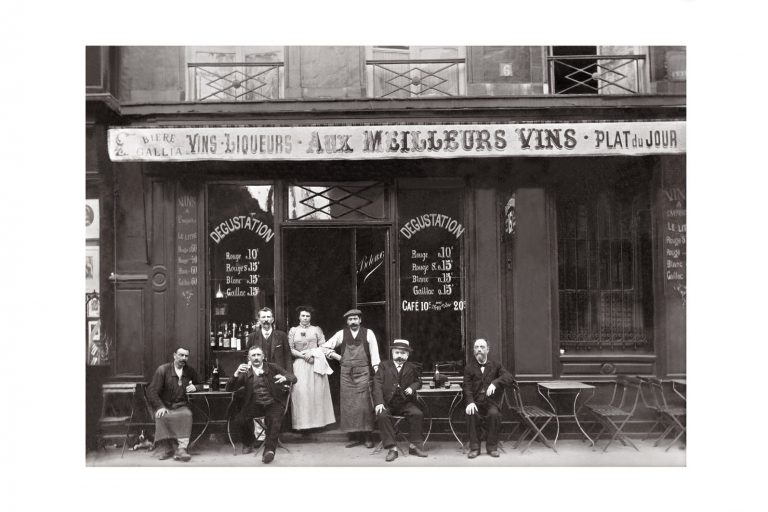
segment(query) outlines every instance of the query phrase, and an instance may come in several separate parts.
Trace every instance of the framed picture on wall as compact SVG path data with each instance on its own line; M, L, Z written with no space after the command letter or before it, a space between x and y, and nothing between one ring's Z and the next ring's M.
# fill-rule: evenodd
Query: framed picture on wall
M91 199L86 201L86 239L99 239L99 199Z
M95 295L88 300L87 307L87 316L90 318L96 318L100 317L100 301L99 296Z
M91 292L99 292L99 247L87 245L86 248L86 293Z
M93 320L88 322L88 338L89 346L95 342L100 341L100 320Z

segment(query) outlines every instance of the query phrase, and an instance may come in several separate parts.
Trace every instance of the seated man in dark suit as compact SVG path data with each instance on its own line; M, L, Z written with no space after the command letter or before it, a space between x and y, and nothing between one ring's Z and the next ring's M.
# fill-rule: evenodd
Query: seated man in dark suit
M243 406L235 421L240 431L243 446L242 453L247 454L253 452L255 440L253 417L266 417L266 436L262 463L271 463L274 457L281 425L282 414L287 400L288 383L295 383L297 379L293 374L278 366L264 361L264 350L257 346L249 348L248 357L250 364L243 363L238 367L233 376L227 384L227 392L244 388Z
M423 443L423 413L416 401L416 391L421 388L421 382L418 370L412 363L407 362L411 349L408 340L396 339L391 346L392 359L381 362L374 377L374 388L373 395L378 424L381 435L383 447L389 449L385 461L390 462L399 457L391 415L401 415L406 417L409 425L409 453L421 457L427 456L418 446Z
M468 458L472 459L477 457L480 452L480 442L478 430L480 420L484 418L487 435L486 440L486 450L491 457L499 457L498 446L498 436L501 419L500 414L503 387L512 384L512 375L497 362L488 360L489 345L485 339L480 338L475 341L473 348L475 359L469 361L465 369L463 388L464 397L467 404L466 411L470 442Z

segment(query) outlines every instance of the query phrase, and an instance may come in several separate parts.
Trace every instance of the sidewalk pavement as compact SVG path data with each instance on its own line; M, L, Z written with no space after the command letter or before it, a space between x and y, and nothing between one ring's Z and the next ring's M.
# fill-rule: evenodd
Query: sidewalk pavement
M601 451L606 441L601 441L598 448L594 450L585 441L573 440L558 440L556 453L536 442L525 453L512 449L513 443L507 442L500 458L493 458L486 454L484 445L479 457L470 461L455 440L431 440L427 443L428 457L424 458L403 454L407 443L400 443L401 450L398 459L389 463L385 462L386 449L372 455L373 450L363 447L345 448L343 438L319 440L315 437L287 436L283 442L290 453L279 447L275 459L269 466L288 467L313 466L346 467L457 467L494 466L509 467L532 466L555 467L592 466L686 466L686 451L679 443L665 451L666 444L655 448L652 441L633 440L639 451L615 441L606 452ZM133 450L126 449L125 454L121 459L121 446L90 452L86 455L86 467L218 467L267 466L261 462L261 453L245 455L241 454L241 445L237 444L235 454L226 438L217 437L201 441L193 447L191 461L158 460L161 451Z

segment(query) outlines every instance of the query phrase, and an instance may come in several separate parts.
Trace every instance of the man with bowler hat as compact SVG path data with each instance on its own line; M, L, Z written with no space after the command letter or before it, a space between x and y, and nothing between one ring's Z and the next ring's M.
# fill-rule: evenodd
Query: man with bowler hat
M340 379L340 429L348 433L350 440L346 447L349 448L363 444L370 449L373 445L371 434L373 430L373 405L371 395L371 376L378 368L380 361L376 337L372 331L361 326L362 312L358 309L351 309L342 316L346 319L347 327L335 333L322 347L328 350L327 356L341 362Z
M381 362L374 378L374 401L378 424L384 448L389 449L385 460L389 462L394 461L398 456L398 450L395 438L392 415L404 415L409 425L409 454L424 457L428 456L418 446L423 443L423 413L416 400L416 392L422 385L418 369L414 364L407 361L411 350L409 340L395 339L390 346L392 359Z

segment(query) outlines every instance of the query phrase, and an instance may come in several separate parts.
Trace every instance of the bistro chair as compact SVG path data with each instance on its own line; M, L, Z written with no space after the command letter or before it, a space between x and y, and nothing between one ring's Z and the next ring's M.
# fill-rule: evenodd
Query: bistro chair
M667 448L666 451L681 437L685 434L686 430L685 424L686 416L686 408L669 404L666 398L663 387L663 383L660 379L653 377L649 377L641 380L649 388L650 399L648 400L643 396L644 405L649 409L656 413L656 421L652 427L643 439L647 438L657 425L661 425L664 429L663 433L655 440L654 446L658 446L670 433L678 433Z
M624 432L625 427L634 415L641 395L641 381L635 377L619 376L614 383L614 387L610 401L604 404L593 404L589 403L585 405L597 422L596 426L600 429L594 438L595 446L602 435L607 433L612 436L603 449L604 453L612 442L618 439L624 446L629 445L639 451L637 447L627 436Z
M260 430L264 436L264 440L266 440L266 416L253 417L255 431L257 440L261 437ZM279 428L282 429L282 425L285 417L290 407L291 398L292 396L293 384L289 382L287 390L288 392L286 399L285 405L280 418ZM287 453L292 453L282 442L278 433L277 446L279 448L283 448ZM256 449L256 456L261 451L265 450L265 443L262 444L257 451Z
M525 405L523 402L518 380L513 380L511 386L511 403L510 400L510 395L505 392L504 398L509 408L520 420L517 425L508 436L508 440L516 432L520 425L524 425L525 429L516 442L513 448L517 448L525 439L530 434L532 434L530 439L522 450L523 454L535 440L540 439L543 444L557 453L554 443L550 442L544 434L543 431L553 419L557 421L556 415L552 412L546 410L534 405Z

